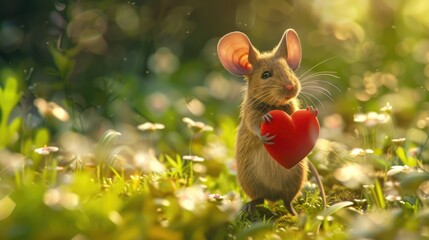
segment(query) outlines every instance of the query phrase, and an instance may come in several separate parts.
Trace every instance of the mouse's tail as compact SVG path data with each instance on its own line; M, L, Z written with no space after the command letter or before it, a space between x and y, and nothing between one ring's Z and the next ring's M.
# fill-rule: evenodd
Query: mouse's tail
M320 197L322 198L323 209L327 208L326 207L326 195L324 189L323 184L321 180L320 176L317 170L313 164L312 164L310 160L307 161L309 168L309 169L316 180L316 184L318 185Z

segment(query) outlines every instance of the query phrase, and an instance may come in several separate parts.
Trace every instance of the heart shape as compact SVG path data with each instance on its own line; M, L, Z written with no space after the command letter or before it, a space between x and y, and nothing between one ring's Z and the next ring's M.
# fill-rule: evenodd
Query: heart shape
M290 117L286 112L279 110L273 110L263 117L265 119L261 124L260 132L262 136L268 137L275 136L269 143L264 143L264 146L273 159L285 168L290 169L306 157L313 148L319 136L320 126L317 117L317 110L308 107L308 108L295 111Z

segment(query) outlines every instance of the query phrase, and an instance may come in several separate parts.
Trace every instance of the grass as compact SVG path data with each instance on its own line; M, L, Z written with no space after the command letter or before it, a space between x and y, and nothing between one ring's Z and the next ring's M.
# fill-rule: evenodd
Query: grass
M235 123L227 118L217 129L200 122L185 118L179 126L187 126L189 135L182 135L183 141L189 141L188 148L174 155L158 152L157 146L164 140L156 134L160 131L170 131L162 124L146 123L124 132L108 129L96 141L75 132L64 132L54 143L50 140L52 133L45 127L27 129L20 117L11 117L12 110L16 108L21 96L17 87L17 79L11 76L0 92L1 119L0 182L0 238L5 239L250 239L418 239L429 237L428 211L429 179L425 158L428 135L424 131L421 142L404 139L392 139L394 125L388 110L384 109L377 113L368 113L355 116L361 148L353 148L334 140L320 139L310 158L321 173L328 197L328 207L323 210L317 188L311 180L307 183L295 204L299 216L291 216L280 202L265 202L250 216L240 212L242 205L248 200L237 183L232 151Z
M0 181L0 239L320 239L429 239L429 234L429 151L428 74L427 13L429 9L426 0L404 1L258 1L118 1L78 1L56 0L52 1L7 1L7 6L1 7L0 36L8 36L0 41ZM216 45L219 37L230 31L243 31L261 49L272 47L286 28L296 28L303 46L303 63L297 74L307 87L303 101L318 107L322 135L309 157L321 175L327 195L328 206L324 210L312 176L293 205L300 215L291 217L281 202L265 202L250 216L240 212L241 206L249 200L237 183L234 156L235 133L238 122L237 114L243 82L225 72L216 55Z

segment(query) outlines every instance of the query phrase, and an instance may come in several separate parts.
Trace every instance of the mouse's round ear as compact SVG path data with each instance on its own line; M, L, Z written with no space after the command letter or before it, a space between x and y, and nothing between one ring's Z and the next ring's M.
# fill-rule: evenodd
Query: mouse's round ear
M285 31L283 36L281 40L276 49L276 50L275 54L279 57L285 57L287 61L288 64L292 70L297 70L300 64L302 55L301 46L300 40L296 31L292 29L289 29Z
M258 53L251 43L247 36L243 33L239 32L231 32L222 37L219 41L217 46L217 50L219 58L223 66L232 74L241 76L249 74L252 70L252 62L256 61Z

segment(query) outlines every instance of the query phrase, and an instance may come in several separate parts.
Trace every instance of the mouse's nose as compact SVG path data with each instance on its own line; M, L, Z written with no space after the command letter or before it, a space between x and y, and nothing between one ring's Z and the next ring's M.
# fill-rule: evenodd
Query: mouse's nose
M286 84L285 88L287 89L285 90L291 91L293 88L294 87L290 84Z

